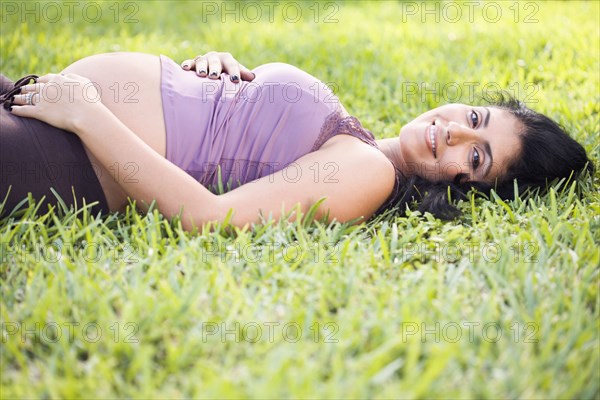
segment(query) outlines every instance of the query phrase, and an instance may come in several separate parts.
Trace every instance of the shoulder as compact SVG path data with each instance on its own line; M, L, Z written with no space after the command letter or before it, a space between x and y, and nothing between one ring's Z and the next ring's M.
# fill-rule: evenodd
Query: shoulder
M386 155L379 149L365 143L357 137L349 135L336 135L330 139L318 150L324 152L331 154L337 154L347 160L350 165L359 165L366 170L370 168L382 173L391 179L395 175L395 171L393 165Z
M352 206L361 205L360 212L365 215L371 215L387 200L394 190L396 179L396 172L392 163L382 151L365 143L356 137L348 135L337 135L328 140L316 153L318 158L324 161L334 162L338 173L339 179L343 183L345 195L338 198L340 202L339 207L344 209ZM353 205L344 205L350 197L356 200Z

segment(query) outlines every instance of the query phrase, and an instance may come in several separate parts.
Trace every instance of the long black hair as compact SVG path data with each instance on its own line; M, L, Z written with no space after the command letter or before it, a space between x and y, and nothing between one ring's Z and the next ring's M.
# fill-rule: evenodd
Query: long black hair
M393 209L400 213L413 203L417 203L419 212L428 212L441 219L451 219L461 215L460 210L453 204L454 200L465 200L472 189L477 195L489 195L492 189L504 200L512 200L516 196L539 188L542 194L554 180L562 178L578 179L584 173L593 174L595 168L582 145L570 137L561 125L544 115L531 110L523 103L503 93L498 93L491 102L491 106L507 110L521 123L523 129L519 136L521 141L521 154L512 162L504 176L493 185L483 182L465 181L465 174L458 174L453 181L431 182L417 175L407 176L397 169L396 174L398 181L399 191L395 197L379 208L374 216L382 214L388 210Z

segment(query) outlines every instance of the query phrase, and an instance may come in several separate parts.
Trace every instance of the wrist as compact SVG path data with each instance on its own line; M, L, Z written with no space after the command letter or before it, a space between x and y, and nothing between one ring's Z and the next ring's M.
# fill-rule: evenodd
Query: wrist
M101 102L97 102L81 108L73 117L71 123L71 131L81 138L83 138L90 129L89 128L93 126L98 126L102 124L103 118L105 122L107 117L111 113Z

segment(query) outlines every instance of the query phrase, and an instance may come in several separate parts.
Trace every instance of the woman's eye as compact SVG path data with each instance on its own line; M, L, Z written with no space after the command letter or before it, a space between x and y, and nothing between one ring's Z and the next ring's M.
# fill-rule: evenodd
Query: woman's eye
M479 116L478 115L475 111L471 111L471 115L470 115L472 123L473 123L473 128L475 128L478 124L479 120Z
M478 149L474 149L473 153L473 157L472 166L475 171L480 164L480 156L477 150Z

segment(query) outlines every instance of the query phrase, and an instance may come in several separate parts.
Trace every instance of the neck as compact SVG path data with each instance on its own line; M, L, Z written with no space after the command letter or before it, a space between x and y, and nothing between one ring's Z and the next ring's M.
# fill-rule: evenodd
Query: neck
M406 166L400 150L400 145L399 136L394 138L390 138L375 140L380 149L388 158L391 161L395 168L401 171L406 171Z

